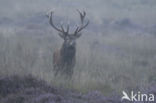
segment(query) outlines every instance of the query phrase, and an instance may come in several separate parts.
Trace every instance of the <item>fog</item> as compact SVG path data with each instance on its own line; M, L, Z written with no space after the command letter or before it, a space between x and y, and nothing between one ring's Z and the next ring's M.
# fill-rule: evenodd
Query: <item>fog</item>
M0 75L7 75L16 74L21 75L32 74L49 82L58 85L63 84L68 87L71 85L72 88L83 91L92 90L100 90L106 93L111 92L114 90L121 90L124 88L135 88L138 86L145 86L156 81L155 75L156 73L155 69L156 67L155 60L156 62L156 22L156 1L154 0L24 0L0 0L0 69ZM79 23L80 21L79 15L76 10L78 9L81 11L87 11L86 19L90 21L89 25L82 33L83 35L77 41L77 59L76 66L74 69L73 79L75 83L71 84L66 81L60 79L56 80L53 76L52 55L56 48L60 48L63 41L58 35L56 31L49 25L48 20L46 16L49 11L54 11L54 17L56 25L59 27L61 23L65 26L68 22L72 27L70 32L72 32Z
M137 22L138 24L151 25L155 24L156 21L154 19L156 16L155 10L156 8L156 1L154 0L129 0L103 0L91 0L87 1L81 0L59 0L61 1L55 0L47 0L45 1L41 0L35 1L37 0L26 0L28 1L20 0L1 0L0 3L0 11L1 17L17 18L24 17L28 17L33 15L37 13L44 13L50 10L54 10L60 14L61 15L67 16L69 15L73 15L76 9L85 10L86 10L90 18L92 18L94 22L94 20L101 22L103 18L110 19L118 19L129 18L133 21Z

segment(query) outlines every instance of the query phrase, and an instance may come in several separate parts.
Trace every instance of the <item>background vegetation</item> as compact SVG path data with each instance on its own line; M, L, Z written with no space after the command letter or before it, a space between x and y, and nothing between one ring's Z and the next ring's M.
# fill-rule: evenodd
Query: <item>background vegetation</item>
M150 1L146 4L143 3L144 0L139 2L127 2L123 4L123 1L118 2L112 1L110 3L106 2L113 8L106 7L102 8L101 3L106 3L99 0L96 5L100 5L102 9L107 8L109 12L104 11L99 11L100 7L96 8L92 6L94 2L92 0L91 4L84 2L84 4L89 6L88 13L87 17L90 21L90 25L87 29L83 31L83 34L81 38L77 40L77 60L72 81L65 80L61 77L56 78L53 76L52 65L52 55L55 49L60 48L63 41L51 27L48 23L48 19L45 15L45 8L42 12L41 8L37 9L42 3L41 1L35 5L35 1L32 1L32 4L27 7L20 7L25 3L17 1L12 4L7 0L1 3L8 5L10 5L14 8L13 13L6 9L1 9L0 26L0 75L3 76L10 75L14 74L23 75L31 74L37 77L45 80L56 85L72 88L85 92L89 90L97 90L101 91L106 94L110 93L114 91L119 91L125 89L136 89L139 87L144 87L156 82L156 63L155 65L156 59L156 33L155 29L156 25L153 19L155 16L152 11L155 7L153 6L149 7L154 1ZM68 10L67 5L71 7L79 2L77 8L81 7L82 1L80 0L75 3L63 2L60 3L55 15L55 23L59 26L59 22L61 19L65 25L66 21L70 20L70 25L72 26L71 31L75 28L75 24L79 21L78 14L71 10L66 14L61 12L61 5L64 6L66 11ZM120 9L125 8L125 10L130 10L128 16L126 11ZM54 4L58 4L53 1L52 8L55 8ZM117 7L119 10L115 10L115 3ZM47 1L45 7L49 6ZM147 18L143 17L147 14ZM30 1L25 4L30 4ZM122 5L127 5L127 8ZM123 13L120 14L120 11L123 11ZM133 16L134 13L138 16ZM119 13L120 15L115 15ZM134 3L133 7L132 3ZM142 11L143 13L139 12Z

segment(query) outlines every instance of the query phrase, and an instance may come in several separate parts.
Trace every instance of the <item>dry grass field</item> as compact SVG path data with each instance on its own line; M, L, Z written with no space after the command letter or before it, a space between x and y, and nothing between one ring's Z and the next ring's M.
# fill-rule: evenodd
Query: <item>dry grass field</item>
M7 0L3 1L0 1L0 70L0 76L20 75L21 76L30 74L39 79L42 79L53 85L77 90L84 93L94 90L100 91L106 95L108 95L114 92L119 92L123 90L134 90L139 88L143 89L156 82L156 37L155 6L156 2L153 0L145 1L147 0L133 0L129 1L123 0L113 1L101 0L93 1L95 0L90 0L90 2L82 0L76 0L74 3L70 0L66 1L68 2L55 0L51 1L44 1L40 0L37 2L34 0L21 1L23 0ZM75 28L75 25L79 23L79 16L76 12L76 9L85 10L87 14L86 17L90 22L89 26L82 32L82 36L77 40L76 55L76 65L74 69L74 73L71 80L65 80L63 76L54 77L54 74L52 61L53 54L56 49L61 47L63 40L59 37L57 32L51 27L46 16L46 12L51 9L55 11L54 23L58 26L62 23L65 27L69 20L72 32Z

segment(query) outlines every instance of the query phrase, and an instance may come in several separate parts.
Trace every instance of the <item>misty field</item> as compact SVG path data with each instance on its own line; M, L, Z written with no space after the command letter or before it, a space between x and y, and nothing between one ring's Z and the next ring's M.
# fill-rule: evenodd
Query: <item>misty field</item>
M40 28L36 25L28 24L22 28L2 30L2 28L0 32L0 75L3 76L16 74L19 75L26 75L31 74L37 77L45 80L58 86L61 86L69 88L73 88L82 92L86 92L90 90L97 90L101 91L105 94L108 94L114 91L120 91L126 89L136 89L139 87L145 87L152 83L156 83L156 63L156 39L155 35L149 34L147 33L127 30L122 31L116 30L107 29L107 31L103 30L97 32L91 31L91 27L84 31L82 36L77 42L77 59L76 66L74 69L74 74L72 80L69 81L64 79L61 76L57 77L53 77L53 69L52 58L54 50L61 47L63 41L52 28L48 24L47 20L47 28Z
M74 89L84 93L94 90L100 91L106 95L108 95L114 92L119 92L125 90L129 91L130 90L144 89L150 85L156 83L156 12L155 14L156 6L156 1L154 0L104 0L85 0L74 0L76 1L68 0L64 1L52 0L42 1L44 0L26 0L28 1L20 0L1 0L0 3L0 77L14 75L26 76L31 75L39 79L44 80L53 85L66 88ZM90 23L86 29L82 32L82 36L77 40L76 53L76 65L74 69L74 73L71 80L67 80L60 76L54 77L53 64L53 54L55 50L61 47L63 40L59 37L57 32L50 26L46 13L50 10L53 10L55 14L54 22L58 28L61 24L65 27L68 23L71 27L69 31L73 32L78 24L80 24L79 14L75 11L78 9L81 11L86 10L86 19L90 21Z

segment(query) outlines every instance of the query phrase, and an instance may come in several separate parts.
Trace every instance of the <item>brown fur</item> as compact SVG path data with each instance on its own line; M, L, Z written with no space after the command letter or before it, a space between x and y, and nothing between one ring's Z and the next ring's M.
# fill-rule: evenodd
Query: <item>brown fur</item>
M65 52L61 52L61 49L58 49L54 52L53 57L53 66L55 74L55 76L57 76L59 72L61 75L64 75L68 77L71 77L73 73L73 69L75 65L75 60L76 62L75 58L76 60L75 55L70 58L69 58L70 57L67 58L63 57L63 54L60 54ZM69 60L71 61L67 61L68 58L71 59Z

